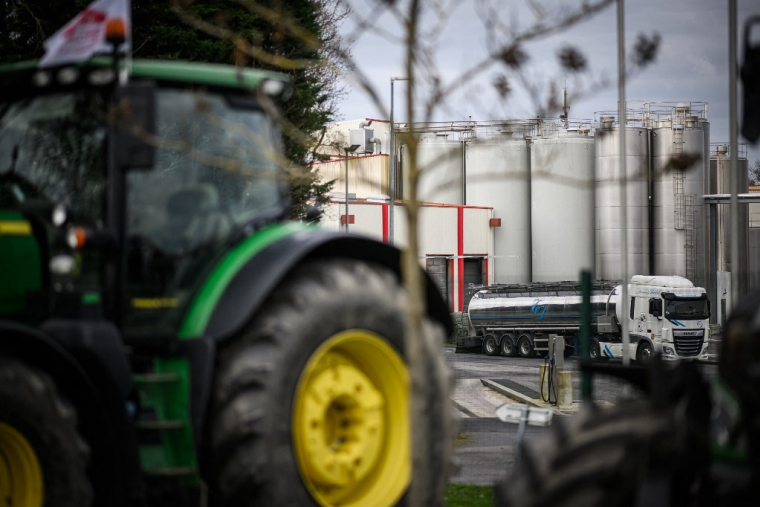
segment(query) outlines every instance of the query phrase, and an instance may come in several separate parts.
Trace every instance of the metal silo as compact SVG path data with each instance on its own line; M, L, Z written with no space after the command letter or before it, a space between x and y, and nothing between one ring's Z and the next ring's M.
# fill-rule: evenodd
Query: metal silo
M520 134L506 131L494 133L469 141L466 150L466 203L475 205L493 207L495 217L503 219L501 227L494 229L494 250L496 254L493 265L495 283L527 283L531 278L530 171L530 157L527 142Z
M615 116L607 115L600 118L599 126L595 133L595 154L596 190L595 194L596 238L596 268L595 275L597 279L620 280L622 276L620 253L620 198L621 170L619 156L619 143L620 129ZM627 126L625 130L626 142L626 172L628 248L628 274L650 275L649 198L649 130L642 126Z
M703 129L706 103L666 104L652 104L652 184L653 190L652 245L654 265L652 269L652 275L676 275L686 277L697 286L705 286L705 220L703 200L707 162L705 158L705 133Z
M427 134L418 142L418 169L422 172L418 181L418 190L417 197L419 201L451 204L463 204L464 166L464 150L462 141L450 139L448 133ZM405 159L402 167L404 186L403 195L405 200L412 198L408 193L408 164ZM405 145L404 152L408 149Z
M730 155L728 143L715 143L710 153L709 194L727 194L731 193L729 180L730 172ZM716 266L718 271L731 271L730 239L731 233L730 205L716 205ZM748 239L749 231L749 216L747 204L739 204L739 271L740 275L739 282L744 285L738 289L740 294L747 294L749 289L748 284L750 277L742 274L749 274ZM746 145L741 144L737 153L738 193L748 193L748 165Z
M572 280L578 279L580 270L593 268L594 258L594 224L593 220L594 206L594 138L589 136L589 128L571 130L556 124L543 123L531 144L531 223L532 255L532 278L533 282Z

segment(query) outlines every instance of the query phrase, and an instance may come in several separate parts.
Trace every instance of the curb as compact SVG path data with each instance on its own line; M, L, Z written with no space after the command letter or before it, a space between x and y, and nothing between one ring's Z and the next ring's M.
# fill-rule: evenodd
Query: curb
M538 400L534 399L503 386L488 379L480 378L483 385L518 402L537 407L545 407L546 405Z
M574 402L573 408L563 410L556 406L551 405L540 400L531 398L516 391L501 385L488 379L480 378L483 385L515 401L539 408L549 408L559 415L571 415L577 413L579 408Z

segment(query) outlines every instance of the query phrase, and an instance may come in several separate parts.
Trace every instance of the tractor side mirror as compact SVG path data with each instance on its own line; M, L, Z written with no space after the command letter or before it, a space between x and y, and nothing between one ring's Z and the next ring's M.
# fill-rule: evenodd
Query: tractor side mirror
M111 117L116 146L116 162L118 167L124 170L149 169L153 167L155 161L156 143L156 101L155 84L151 82L136 82L127 84L119 88L115 105Z

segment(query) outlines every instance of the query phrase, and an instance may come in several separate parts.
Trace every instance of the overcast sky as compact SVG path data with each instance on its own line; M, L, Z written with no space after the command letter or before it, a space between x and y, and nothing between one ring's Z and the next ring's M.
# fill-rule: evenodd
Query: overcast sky
M707 102L712 142L728 142L728 2L717 0L627 0L626 5L626 46L630 49L640 32L650 36L656 32L662 39L657 61L627 81L627 98L658 102ZM587 90L591 82L588 78L609 80L609 86L571 101L570 118L593 119L595 111L617 109L617 55L616 10L614 6L566 31L525 46L529 59L523 70L531 82L545 85L551 78L567 84L571 95ZM371 19L374 27L396 34L400 32L398 24L389 13L383 13L378 0L352 0L356 16L344 23L341 29L359 66L367 76L383 102L385 111L378 109L364 91L347 79L351 91L338 107L342 119L373 118L387 119L386 111L390 109L390 77L404 75L403 48L401 44L371 30L357 31L355 21L359 16ZM444 83L449 82L489 52L483 21L485 4L499 8L501 19L515 27L527 27L535 19L523 0L449 0L448 19L434 56L437 71ZM497 65L479 77L468 79L468 87L458 94L436 113L435 120L498 120L536 117L536 107L514 77L509 75L513 89L506 102L500 99L492 84L497 73L505 71ZM586 55L591 72L579 80L557 66L557 49L566 45L575 46ZM738 0L739 37L739 59L743 60L742 37L744 22L748 17L760 15L760 0ZM398 122L407 119L403 102L404 82L396 82L395 113ZM563 6L578 5L570 1L544 0L543 4L555 11ZM760 158L760 141L749 153L750 163ZM760 27L752 33L754 44L760 45ZM435 19L428 9L426 19L430 27Z

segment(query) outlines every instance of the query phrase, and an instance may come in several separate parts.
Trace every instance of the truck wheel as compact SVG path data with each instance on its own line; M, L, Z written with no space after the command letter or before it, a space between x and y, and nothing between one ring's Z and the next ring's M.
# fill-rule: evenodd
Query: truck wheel
M642 341L642 343L638 346L636 354L636 361L643 365L647 365L651 362L653 354L653 349L651 343L646 341Z
M518 352L515 337L511 334L504 334L501 338L501 342L500 347L501 351L501 355L507 357L513 357L517 356Z
M518 349L520 357L528 358L532 358L536 356L536 353L531 335L527 334L520 335L518 342Z
M259 505L384 506L402 503L412 475L410 400L411 380L403 352L405 295L393 272L361 261L342 259L309 262L298 268L269 298L266 304L241 335L220 349L212 405L210 472L217 505ZM451 414L449 399L451 380L438 348L445 340L443 327L426 320L423 359L430 395L424 408L426 419L414 422L426 429L430 444L425 455L417 456L428 473L421 505L439 504L450 472Z
M499 345L497 344L496 337L492 334L488 334L484 337L483 346L483 351L485 355L492 356L499 354Z
M592 339L589 348L589 357L592 362L597 362L602 361L602 358L599 341L596 339Z
M32 507L55 506L73 507L90 505L92 501L92 488L85 469L89 458L89 449L77 431L77 417L74 408L58 394L55 385L47 375L11 358L0 358L0 493L3 505Z
M601 409L594 406L585 408L577 417L553 421L552 432L533 446L522 445L520 458L513 469L511 476L498 482L495 489L496 505L500 507L576 506L619 507L643 504L639 494L643 489L651 499L654 491L684 492L683 505L692 504L687 499L696 468L701 465L700 457L703 450L700 445L686 445L691 438L684 429L689 423L677 423L673 412L665 409L658 410L649 402L624 403L609 409ZM662 481L673 481L668 488Z

